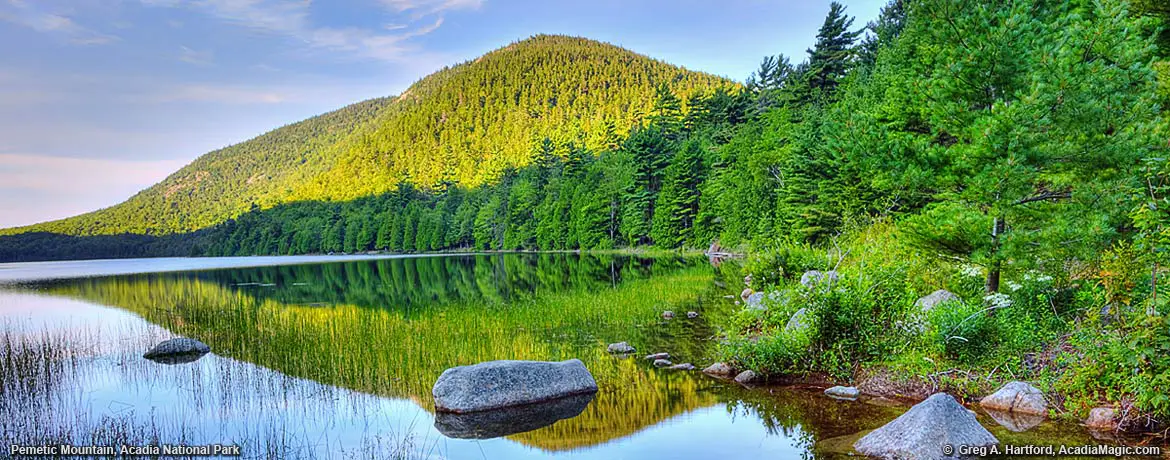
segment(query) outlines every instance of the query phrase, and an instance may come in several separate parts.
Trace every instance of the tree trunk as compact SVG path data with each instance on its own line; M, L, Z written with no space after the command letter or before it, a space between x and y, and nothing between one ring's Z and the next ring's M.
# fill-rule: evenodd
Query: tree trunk
M1005 220L1001 217L996 217L993 221L992 234L991 263L988 268L988 272L985 287L987 294L993 294L998 292L1000 283L1001 260L999 254L1000 238L1005 230Z

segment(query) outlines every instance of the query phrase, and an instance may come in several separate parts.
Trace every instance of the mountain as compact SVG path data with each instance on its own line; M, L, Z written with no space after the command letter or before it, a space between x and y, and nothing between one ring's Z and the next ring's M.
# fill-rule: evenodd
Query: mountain
M394 190L403 181L425 190L437 185L458 184L469 188L494 181L505 171L530 164L536 146L545 138L574 140L595 149L626 133L652 109L658 87L664 84L681 98L735 85L726 79L677 67L610 44L574 37L542 35L520 41L467 62L441 70L418 81L400 95L364 101L272 131L245 142L205 154L161 182L112 207L65 219L0 231L4 234L44 232L66 235L106 235L126 233L160 235L189 232L219 224L250 211L297 201L348 200Z

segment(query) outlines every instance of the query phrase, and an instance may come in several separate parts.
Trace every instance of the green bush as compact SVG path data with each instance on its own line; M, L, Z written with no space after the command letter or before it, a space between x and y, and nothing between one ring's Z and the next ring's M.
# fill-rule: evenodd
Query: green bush
M1106 402L1131 401L1140 413L1144 413L1164 422L1170 421L1170 395L1166 392L1170 385L1170 322L1166 320L1167 310L1163 307L1158 315L1147 316L1144 311L1128 310L1118 321L1105 325L1097 323L1084 325L1073 332L1068 343L1073 351L1060 354L1056 364L1061 369L1054 386L1066 396L1065 408L1083 415L1091 408Z
M803 273L809 270L826 270L829 262L825 252L808 245L785 245L758 252L745 262L745 271L753 276L753 287L775 286L798 280Z
M989 310L981 304L973 304L958 302L949 302L938 305L927 313L928 335L936 351L947 358L963 364L972 364L984 357L994 344L995 340L994 322L988 314Z

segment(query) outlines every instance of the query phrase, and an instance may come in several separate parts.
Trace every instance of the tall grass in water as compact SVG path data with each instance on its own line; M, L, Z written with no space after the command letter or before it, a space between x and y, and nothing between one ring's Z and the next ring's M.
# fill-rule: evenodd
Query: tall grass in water
M119 337L114 339L135 344L113 355L96 351L104 331L98 328L31 331L15 322L0 323L0 415L0 445L56 445L139 446L171 444L238 444L245 458L362 458L409 459L430 457L427 446L408 431L400 435L392 432L377 433L357 446L320 445L319 433L307 432L302 425L286 417L284 424L236 424L230 436L202 433L188 425L188 417L167 417L151 412L120 411L94 405L87 395L85 381L110 377L101 375L115 369L116 378L149 388L152 383L165 387L184 385L189 400L179 403L193 406L198 417L253 411L263 413L281 410L257 394L265 391L297 398L317 398L324 407L318 415L329 416L335 413L330 408L342 395L329 392L328 386L305 383L250 365L223 360L211 368L216 376L207 383L199 377L198 366L182 367L164 366L141 359L138 340ZM128 398L138 390L122 388ZM149 337L144 331L133 331L134 336ZM205 406L195 400L216 400ZM285 406L286 400L276 399L277 406ZM361 406L361 401L351 401L350 406ZM292 419L310 414L291 414Z
M217 354L275 369L284 374L371 394L411 399L429 410L432 406L430 388L441 372L449 367L496 359L560 360L580 357L591 370L604 390L583 415L513 439L542 449L559 450L594 445L629 434L679 414L716 403L714 394L699 392L696 377L683 373L661 374L640 360L620 361L605 353L606 342L628 341L648 353L667 350L678 359L703 364L712 342L698 339L715 334L708 320L717 317L713 307L731 302L703 303L711 288L711 268L699 265L666 265L659 269L626 264L626 273L613 277L612 264L597 263L596 269L569 269L553 259L532 257L433 267L434 261L420 261L404 273L443 273L431 279L416 275L393 276L389 271L364 274L356 267L348 268L359 284L373 286L384 275L393 283L430 279L439 286L419 287L438 301L423 303L418 292L404 297L346 294L328 298L360 298L373 305L336 304L323 307L300 297L297 305L279 301L284 296L254 287L235 287L241 277L172 274L87 280L49 287L48 292L121 307L182 335L196 337L210 344ZM279 270L269 270L246 282L314 280L300 277L284 278ZM681 319L668 322L661 320L662 310L675 310ZM705 311L697 320L682 319L690 309ZM373 292L398 292L402 287L369 288ZM443 289L452 289L460 294L439 295ZM654 276L639 274L654 270Z

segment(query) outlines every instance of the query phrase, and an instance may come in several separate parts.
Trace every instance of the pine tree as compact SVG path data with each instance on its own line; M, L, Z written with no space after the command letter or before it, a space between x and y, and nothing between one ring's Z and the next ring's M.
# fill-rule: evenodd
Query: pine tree
M854 19L845 14L845 6L837 2L833 2L823 24L818 32L816 42L813 48L808 50L809 58L806 78L810 89L826 94L833 93L855 61L854 43L862 31L849 31Z

